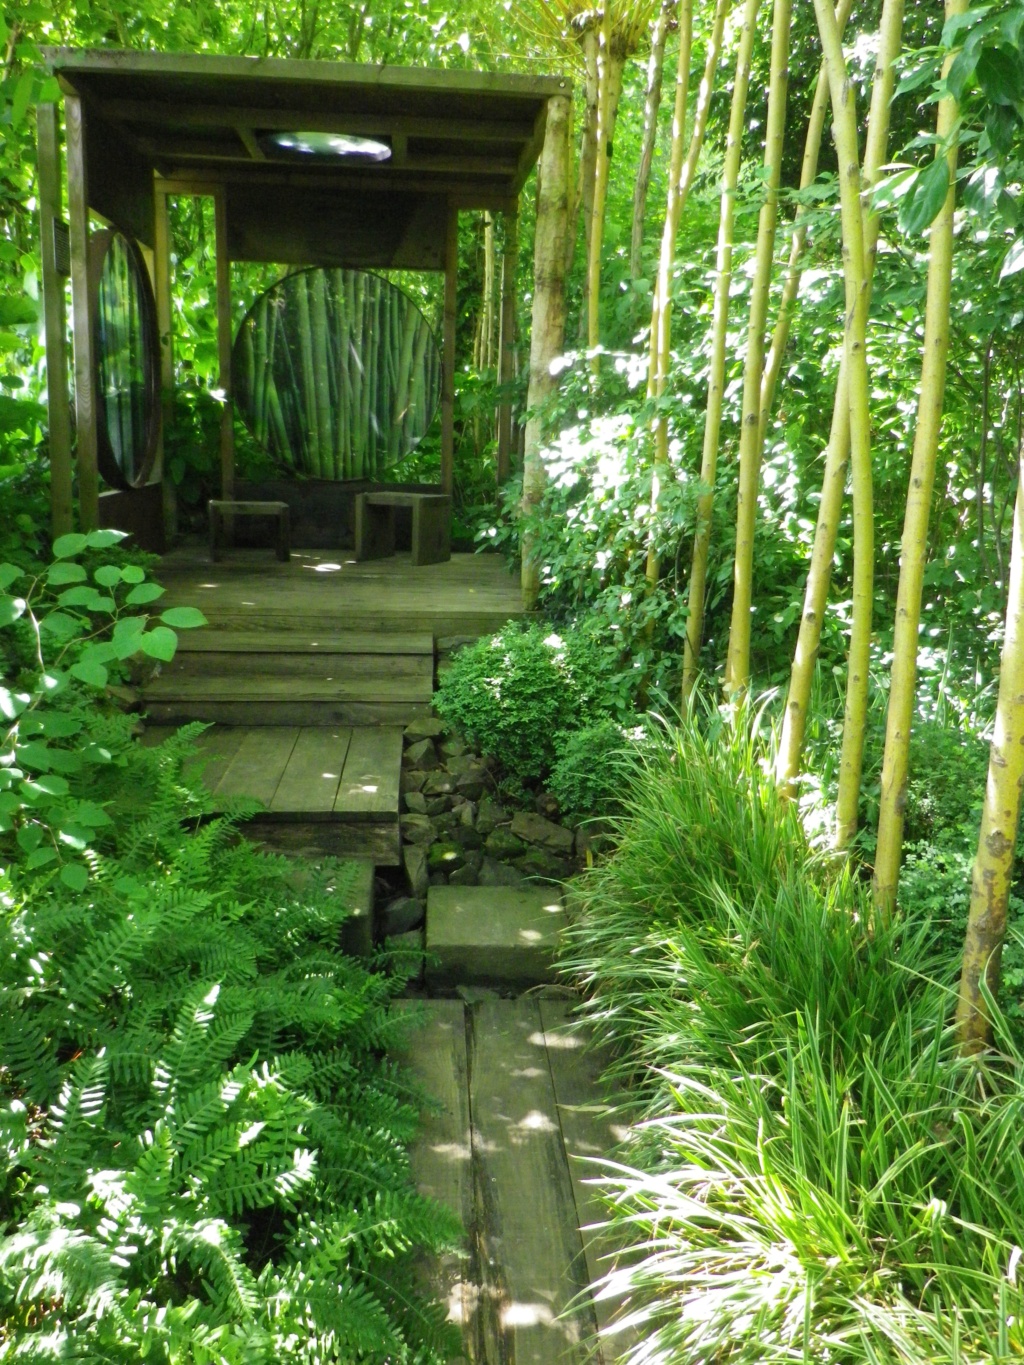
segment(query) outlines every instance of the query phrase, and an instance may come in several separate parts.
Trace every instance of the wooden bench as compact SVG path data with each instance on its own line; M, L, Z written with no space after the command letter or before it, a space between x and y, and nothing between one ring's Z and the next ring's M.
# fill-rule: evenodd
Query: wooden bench
M208 503L211 560L216 561L220 558L226 526L230 535L234 516L252 517L259 516L276 519L276 535L275 548L278 559L286 563L290 558L290 516L288 504L282 501L244 501L211 499Z
M418 566L448 561L450 557L451 498L448 494L406 491L371 491L357 494L355 506L355 557L359 561L389 557L395 553L394 513L396 508L410 508L412 512L411 564Z

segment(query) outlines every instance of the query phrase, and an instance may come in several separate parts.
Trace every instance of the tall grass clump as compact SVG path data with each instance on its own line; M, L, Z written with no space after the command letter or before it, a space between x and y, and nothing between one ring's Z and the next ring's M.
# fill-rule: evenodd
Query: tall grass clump
M1000 1056L984 1065L959 1059L947 1024L956 962L938 950L930 922L874 921L866 888L850 872L812 849L792 804L779 799L766 746L750 723L712 718L667 733L636 778L613 857L583 877L565 966L586 989L588 1015L616 1045L619 1070L633 1079L644 1108L620 1166L607 1165L600 1174L611 1226L628 1251L600 1291L617 1300L641 1343L621 1356L633 1365L675 1362L974 1362L1018 1359L1024 1348L1017 1266L1024 1240L1024 1060L1000 1025Z

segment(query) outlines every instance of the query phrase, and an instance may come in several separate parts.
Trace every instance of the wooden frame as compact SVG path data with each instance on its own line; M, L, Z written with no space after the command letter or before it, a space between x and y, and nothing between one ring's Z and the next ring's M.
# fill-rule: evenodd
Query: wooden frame
M72 438L69 401L64 274L57 266L56 234L62 221L61 194L61 166L58 110L53 102L37 105L41 258L44 316L51 480L51 526L54 539L73 530Z

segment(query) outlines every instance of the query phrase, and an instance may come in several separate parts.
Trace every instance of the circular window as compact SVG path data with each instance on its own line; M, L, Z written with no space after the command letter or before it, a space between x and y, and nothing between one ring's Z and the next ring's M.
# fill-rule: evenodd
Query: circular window
M94 233L90 245L99 471L106 482L116 488L138 488L146 483L151 473L158 442L160 418L159 344L154 296L144 261L136 244L114 229Z

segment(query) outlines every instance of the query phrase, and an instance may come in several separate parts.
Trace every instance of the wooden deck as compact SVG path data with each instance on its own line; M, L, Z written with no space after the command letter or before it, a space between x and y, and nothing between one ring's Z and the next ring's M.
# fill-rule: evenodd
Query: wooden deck
M599 1083L601 1061L568 1023L568 1002L542 993L508 1001L484 994L478 1003L449 1000L396 1003L399 1008L420 1010L425 1023L411 1035L405 1062L438 1106L424 1115L421 1135L413 1153L413 1172L421 1189L459 1214L468 1233L467 1257L447 1256L427 1269L433 1291L448 1305L448 1317L462 1328L465 1359L475 1365L606 1365L631 1342L618 1332L601 1346L594 1338L612 1323L612 1310L606 1301L592 1301L586 1289L608 1269L610 1248L602 1232L591 1226L602 1218L602 1209L587 1181L593 1173L584 1158L609 1158L623 1132Z
M379 632L428 632L443 651L456 641L472 639L501 627L509 619L524 616L519 585L498 555L454 554L448 562L413 568L408 552L361 564L337 551L294 551L289 563L278 563L267 549L232 549L216 564L211 563L207 547L195 545L176 549L164 557L155 576L167 589L165 605L197 605L217 629L234 631Z

